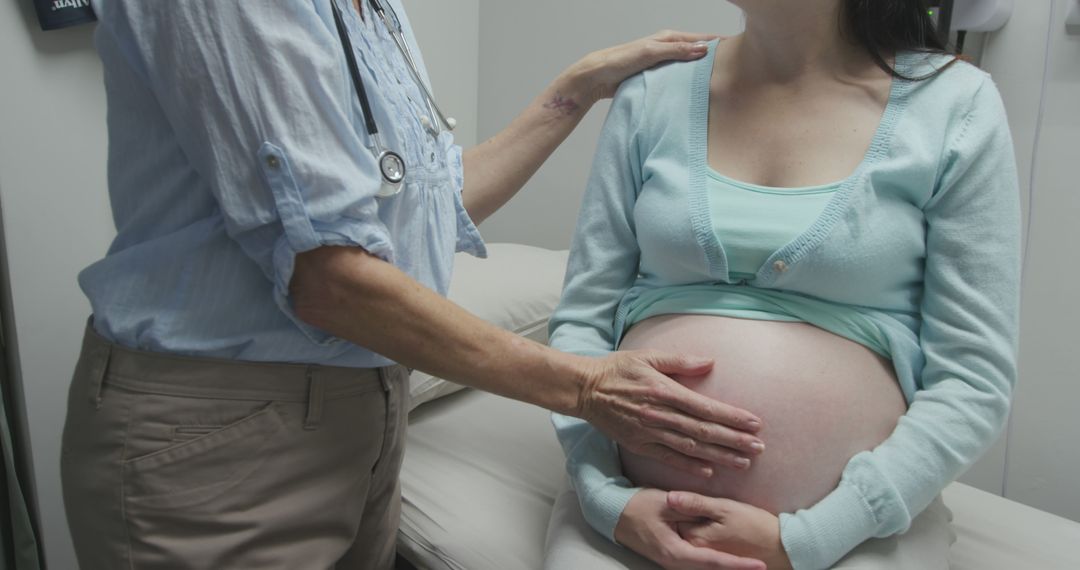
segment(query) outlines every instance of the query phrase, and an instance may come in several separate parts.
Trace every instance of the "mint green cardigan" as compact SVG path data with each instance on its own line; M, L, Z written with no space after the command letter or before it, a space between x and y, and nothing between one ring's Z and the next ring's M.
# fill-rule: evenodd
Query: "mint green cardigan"
M843 184L811 227L770 257L742 289L770 295L801 296L858 309L878 324L909 407L892 435L874 450L857 454L847 464L838 487L813 507L780 515L782 543L797 570L827 568L862 541L904 532L913 519L951 482L975 462L997 438L1005 422L1016 377L1020 258L1019 188L1012 143L1000 94L987 74L966 63L957 63L928 81L895 80L883 118L862 163ZM633 300L657 288L693 284L731 284L725 253L714 232L705 191L708 101L713 52L699 62L664 65L627 80L617 94L603 128L573 241L562 301L550 321L551 346L580 355L601 355L617 349ZM556 414L552 419L567 457L567 468L589 524L610 539L623 508L637 490L622 474L615 444L586 422ZM905 53L898 55L897 69L907 76L919 76L945 64L945 57Z

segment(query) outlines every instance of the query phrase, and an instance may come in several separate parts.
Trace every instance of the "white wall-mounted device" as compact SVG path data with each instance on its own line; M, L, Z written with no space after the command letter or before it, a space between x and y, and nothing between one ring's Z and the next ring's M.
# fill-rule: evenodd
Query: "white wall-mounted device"
M1080 35L1080 0L1074 0L1069 3L1066 19L1066 29L1068 34L1075 35Z
M953 30L973 32L991 32L1000 29L1009 19L1013 11L1015 0L955 0L953 9L951 26Z

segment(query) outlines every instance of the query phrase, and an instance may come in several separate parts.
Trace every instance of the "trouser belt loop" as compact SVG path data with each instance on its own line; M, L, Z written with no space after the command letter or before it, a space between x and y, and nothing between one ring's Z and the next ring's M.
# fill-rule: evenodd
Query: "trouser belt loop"
M105 342L91 350L88 356L91 360L90 367L91 365L90 384L88 388L90 401L95 407L95 409L101 409L103 402L103 388L108 371L109 364L112 353L112 348L110 344L106 343Z
M306 430L313 430L318 429L321 420L324 398L324 389L323 380L320 376L316 374L315 366L308 366L306 370L306 374L308 385L307 410L303 427Z
M392 384L389 373L390 367L381 367L377 369L378 376L384 392L390 392L392 388Z

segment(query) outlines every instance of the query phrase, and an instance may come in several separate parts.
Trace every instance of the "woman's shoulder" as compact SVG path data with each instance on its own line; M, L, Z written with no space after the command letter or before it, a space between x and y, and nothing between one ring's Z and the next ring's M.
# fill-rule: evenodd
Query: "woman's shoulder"
M708 56L695 61L683 62L666 62L627 78L621 85L614 96L613 110L618 109L632 116L643 139L656 143L663 133L686 128L689 117L688 109L692 107L695 97L700 97L700 93L695 94L697 82L704 76L706 81L705 92L707 98L707 81L712 63L711 50Z
M956 112L965 113L981 99L987 96L997 97L997 90L989 73L961 58L951 54L908 52L903 52L897 56L897 70L908 79L911 96L937 106L950 109Z
M952 138L952 134L963 132L971 122L1000 122L1007 128L1004 106L997 88L989 73L968 62L948 54L931 54L908 52L898 55L898 71L909 79L903 81L905 116L905 123L910 126L923 125L915 131L929 133L938 132L946 139Z
M700 59L692 61L673 61L662 63L628 78L621 87L617 96L634 98L645 105L651 114L670 109L684 108L691 95L695 78L703 74L712 65L713 44L708 55Z

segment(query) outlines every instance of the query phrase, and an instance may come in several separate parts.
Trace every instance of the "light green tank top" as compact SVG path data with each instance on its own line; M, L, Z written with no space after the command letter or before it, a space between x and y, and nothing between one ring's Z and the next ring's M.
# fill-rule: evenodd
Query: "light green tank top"
M708 194L713 230L724 250L728 262L730 283L696 284L665 287L648 291L631 302L625 321L625 329L647 318L667 314L703 314L750 319L809 323L864 345L884 357L892 358L887 337L877 324L852 306L837 304L789 292L754 287L751 283L759 269L772 254L796 238L816 221L842 182L819 186L796 188L773 188L736 181L709 169Z
M796 188L775 188L756 185L734 180L709 169L707 183L713 229L727 256L729 271L732 280L752 279L766 260L775 252L791 241L813 224L840 185L840 182L819 186Z

